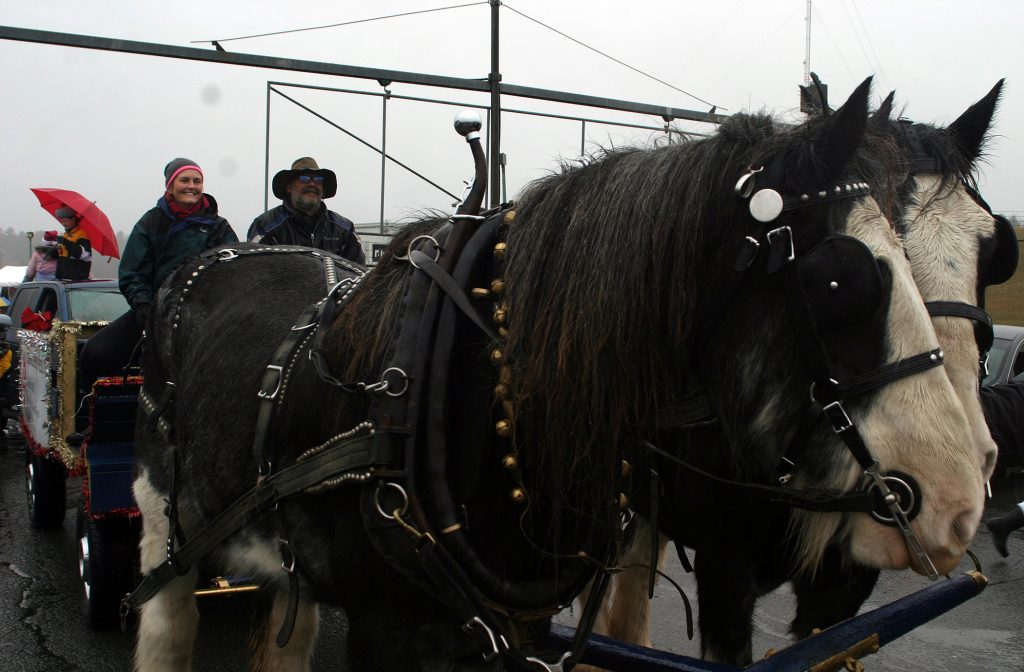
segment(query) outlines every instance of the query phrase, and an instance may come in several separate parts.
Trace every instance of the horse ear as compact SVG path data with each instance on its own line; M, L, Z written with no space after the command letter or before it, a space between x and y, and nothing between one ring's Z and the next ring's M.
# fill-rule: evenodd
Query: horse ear
M871 123L878 123L887 122L891 116L895 93L893 89L881 103L875 112L871 116Z
M988 130L1001 95L1001 90L1005 80L1001 79L984 98L968 108L965 112L947 127L957 147L971 165L982 153Z
M822 131L815 143L816 150L823 165L825 173L824 177L831 180L839 177L848 162L862 143L866 128L868 113L868 102L872 77L868 77L854 91L846 102L826 120Z

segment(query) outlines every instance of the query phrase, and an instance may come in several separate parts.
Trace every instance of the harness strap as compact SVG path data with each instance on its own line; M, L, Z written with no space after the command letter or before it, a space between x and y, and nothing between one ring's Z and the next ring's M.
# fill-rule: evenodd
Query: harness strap
M836 493L834 490L814 489L795 490L779 487L735 481L716 476L693 465L665 450L641 438L641 444L649 451L685 469L724 486L744 491L774 502L814 512L869 512L875 509L876 495L871 492Z
M372 429L365 435L333 440L308 458L260 479L255 486L240 496L204 527L191 536L188 541L177 549L174 564L166 561L152 570L122 602L122 612L128 609L136 609L157 594L162 587L180 574L174 565L186 570L215 547L239 530L253 522L274 504L322 483L327 480L341 478L338 484L348 481L361 483L371 477L374 466L392 463L396 456L390 451L388 442L378 442ZM342 478L343 474L350 474L350 478ZM361 473L353 473L359 470L368 470Z
M300 343L308 334L307 329L316 326L316 315L322 308L323 302L308 306L301 314L266 366L257 395L259 401L252 452L257 462L260 476L265 478L273 469L273 460L276 454L270 430L270 424L279 394L286 383L288 371L286 367L289 359Z
M493 340L498 340L499 336L491 326L482 319L463 291L449 274L429 256L420 250L413 250L410 255L410 262L423 271L432 279L439 288L443 290L461 311L486 335Z
M832 399L847 399L884 386L899 379L942 365L945 357L940 347L936 349L889 363L864 374L831 386Z
M994 340L993 321L990 315L981 308L975 305L966 303L945 301L925 302L929 315L934 316L960 317L975 321L975 331L977 343L982 356L991 348Z

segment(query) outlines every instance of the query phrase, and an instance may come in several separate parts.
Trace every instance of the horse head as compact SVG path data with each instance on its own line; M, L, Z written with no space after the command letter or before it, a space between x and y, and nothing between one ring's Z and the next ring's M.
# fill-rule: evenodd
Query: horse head
M904 242L915 282L933 317L933 323L946 356L945 369L965 409L972 442L981 461L983 478L988 480L995 466L996 449L982 415L978 392L978 361L983 360L992 342L991 320L984 311L984 288L1006 281L1016 269L1018 254L1016 235L1009 223L994 215L974 187L977 161L981 158L1002 87L1000 80L987 95L946 128L903 120L891 121L892 93L880 107L870 122L871 131L897 144L907 176L900 188L903 197L892 217Z
M800 566L813 567L835 534L848 541L854 558L870 566L899 568L913 565L918 571L944 572L956 564L977 527L982 505L982 466L968 431L965 411L941 366L882 383L877 374L931 353L941 358L937 338L922 304L901 243L876 199L861 196L782 214L768 225L777 231L787 224L798 242L794 278L786 283L769 272L736 294L705 349L697 366L732 450L732 475L752 480L773 480L786 460L795 461L786 488L826 488L847 492L863 486L868 461L844 444L843 437L850 425L859 427L867 450L882 472L910 476L920 509L912 525L923 553L911 552L883 514L798 512L792 519L802 547L797 553ZM833 148L842 147L841 128L857 129L865 85L837 113L791 131L801 140L787 149L783 173L796 190L791 198L809 201L835 187L817 188L816 175L863 175L855 160L838 161ZM829 406L840 401L846 418L826 423L812 409ZM757 256L746 273L772 270L770 245L765 267ZM795 312L785 294L795 285L803 297ZM718 241L728 251L715 261L722 265L737 247ZM867 256L848 240L851 236L871 250ZM765 233L747 227L749 237L764 241ZM812 323L814 335L810 337L800 323ZM796 339L783 336L796 326ZM755 314L757 327L753 334L749 323ZM852 381L877 380L864 386Z

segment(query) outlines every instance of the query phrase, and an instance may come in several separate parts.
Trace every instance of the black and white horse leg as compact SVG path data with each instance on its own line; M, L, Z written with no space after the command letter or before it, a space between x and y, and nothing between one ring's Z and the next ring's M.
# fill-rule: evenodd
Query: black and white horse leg
M790 629L791 633L799 639L803 639L811 635L814 628L825 629L855 615L872 592L879 575L879 570L843 561L841 549L831 544L827 549L820 568L813 577L800 576L792 580L794 592L797 598L797 612Z
M187 672L191 669L193 646L198 623L198 613L195 603L196 570L194 569L172 580L142 607L138 629L138 639L135 655L135 669L139 672ZM145 575L166 560L166 546L168 535L168 522L164 512L166 495L155 489L143 471L134 482L134 494L142 515L143 528L140 543L141 572Z
M258 672L308 672L313 651L319 628L319 611L317 603L299 597L294 627L287 643L284 647L279 647L276 640L287 614L288 604L288 590L276 590L273 595L273 601L269 609L269 617L265 619L253 660L253 671Z
M698 585L698 619L701 637L701 656L706 660L736 665L742 667L752 663L752 621L758 586L752 565L732 550L720 549L710 552L705 549L695 553L694 569Z

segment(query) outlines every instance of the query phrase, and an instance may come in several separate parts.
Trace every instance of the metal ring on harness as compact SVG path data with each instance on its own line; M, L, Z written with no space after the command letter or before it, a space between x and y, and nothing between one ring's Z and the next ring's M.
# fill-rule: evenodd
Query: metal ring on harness
M229 261L239 257L239 255L235 249L227 248L229 249L223 249L218 251L216 259L218 261Z
M811 403L815 404L819 403L815 396L815 389L817 381L813 381L810 385L809 391L809 395ZM838 381L830 378L829 383L833 385L838 385Z
M435 250L434 259L435 263L440 257L442 247L433 236L426 234L425 234L414 237L409 243L407 247L406 254L402 256L395 256L395 259L403 261L409 261L414 267L418 267L411 259L411 253L413 252L414 246L419 240L428 240L433 243Z
M400 397L408 390L409 384L409 376L401 368L395 367L390 367L384 370L381 375L381 380L384 384L383 390L388 396L395 397ZM389 372L395 372L399 374L404 382L404 384L400 390L396 391L391 391L391 385L388 381L384 380Z
M407 512L408 506L408 496L405 490L399 484L392 482L384 482L378 486L374 496L375 505L377 510L381 516L388 520L396 520L396 516L386 512L381 503L381 493L387 488L394 488L399 494L402 500L402 506L392 510L399 510L399 515L403 515Z
M918 487L915 480L908 475L898 471L890 471L881 477L897 500L895 503L909 520L913 520L919 512L921 507L921 499L918 495ZM893 526L897 523L893 515L885 515L884 502L880 502L878 506L869 513L876 521L889 526ZM875 483L869 483L867 491L880 490L879 486Z

